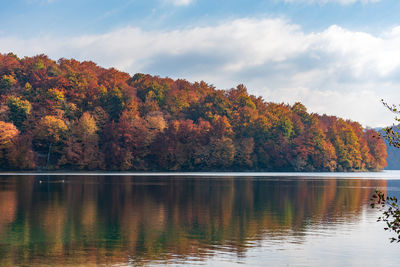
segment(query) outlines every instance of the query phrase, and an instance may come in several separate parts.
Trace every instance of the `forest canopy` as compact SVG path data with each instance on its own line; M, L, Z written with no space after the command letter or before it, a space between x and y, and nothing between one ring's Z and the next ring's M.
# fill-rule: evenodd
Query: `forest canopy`
M52 60L44 55L19 59L15 54L0 54L0 170L46 169L89 170L192 171L225 170L282 171L345 171L380 170L386 166L386 145L373 129L364 129L359 123L331 116L309 113L304 105L298 102L293 105L268 102L259 97L249 94L243 84L229 90L219 90L203 81L193 83L180 79L176 80L143 74L130 75L112 68L106 69L88 61L82 62L71 59Z

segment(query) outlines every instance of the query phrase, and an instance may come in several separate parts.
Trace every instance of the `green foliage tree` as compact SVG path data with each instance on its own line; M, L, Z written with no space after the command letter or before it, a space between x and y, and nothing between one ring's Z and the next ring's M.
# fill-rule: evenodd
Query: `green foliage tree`
M6 102L9 109L9 118L14 124L16 126L21 130L24 123L31 111L31 106L30 102L26 100L22 100L22 99L18 97L17 97L12 96L8 97Z
M9 92L14 85L16 85L17 81L14 76L10 75L3 75L3 76L0 80L0 94L4 94Z
M111 120L118 120L125 106L122 93L118 88L114 88L110 91L103 91L101 94L100 99L102 106L107 112L109 115Z

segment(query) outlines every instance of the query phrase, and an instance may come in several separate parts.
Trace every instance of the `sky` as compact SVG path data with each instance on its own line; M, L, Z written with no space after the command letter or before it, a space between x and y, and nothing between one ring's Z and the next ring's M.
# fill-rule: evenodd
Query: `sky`
M190 0L0 0L0 53L13 52L20 57L44 54L55 60L62 58L93 61L106 68L113 67L132 75L139 72L166 77L187 79L192 82L203 80L219 89L228 89L244 83L250 93L263 97L266 101L281 102L292 104L299 101L306 105L309 112L339 116L343 118L358 121L365 127L376 127L392 125L395 116L382 105L381 99L390 104L400 104L400 1L394 0Z

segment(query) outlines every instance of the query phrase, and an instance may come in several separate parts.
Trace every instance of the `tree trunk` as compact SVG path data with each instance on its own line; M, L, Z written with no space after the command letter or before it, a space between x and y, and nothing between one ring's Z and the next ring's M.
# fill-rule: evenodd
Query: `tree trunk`
M48 168L48 166L50 159L50 155L51 151L52 143L50 143L48 152L47 157L47 163L46 168Z

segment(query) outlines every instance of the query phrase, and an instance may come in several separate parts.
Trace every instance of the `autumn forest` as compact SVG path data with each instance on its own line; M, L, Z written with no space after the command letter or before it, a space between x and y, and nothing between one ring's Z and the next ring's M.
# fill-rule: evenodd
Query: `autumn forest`
M364 129L359 123L331 116L309 113L302 103L291 105L268 102L260 97L250 95L243 84L229 90L219 90L203 81L192 83L180 79L176 80L143 74L130 75L112 68L107 70L92 62L63 59L55 61L44 55L19 59L15 54L0 54L0 169L5 170L88 170L183 171L247 170L258 171L341 171L382 170L386 165L386 145L373 129Z

